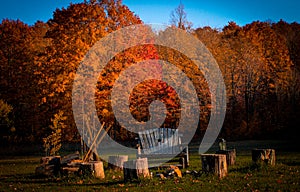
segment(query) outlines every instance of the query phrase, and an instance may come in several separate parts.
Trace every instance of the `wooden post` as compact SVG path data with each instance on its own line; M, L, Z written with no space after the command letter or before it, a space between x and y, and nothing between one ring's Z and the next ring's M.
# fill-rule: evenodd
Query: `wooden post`
M201 155L202 165L202 170L207 173L211 173L216 175L220 178L222 178L226 176L227 174L227 170L226 155L222 154L203 154Z
M104 179L105 177L103 165L103 162L101 161L94 161L90 162L82 163L79 170L82 174L86 176L90 176L101 179Z
M124 162L128 161L128 156L126 155L120 155L116 156L109 156L108 159L108 167L109 169L118 170L123 170L123 166Z
M252 159L254 163L258 164L263 162L264 163L267 165L275 165L275 161L276 159L275 154L275 150L273 149L253 149L252 152Z
M136 160L132 160L124 162L123 170L124 176L124 180L125 182L130 181L141 178L149 178L150 176L149 170L148 167L148 159L146 158L140 158Z
M215 153L218 154L225 154L226 156L226 161L228 166L234 165L236 161L236 150L234 149L232 150L219 150Z

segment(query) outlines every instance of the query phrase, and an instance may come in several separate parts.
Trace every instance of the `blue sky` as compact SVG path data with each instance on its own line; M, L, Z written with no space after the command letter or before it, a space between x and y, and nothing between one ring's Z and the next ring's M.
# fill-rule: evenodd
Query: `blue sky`
M299 12L300 8L300 0L253 0L249 1L233 0L181 0L185 7L188 20L193 23L193 27L210 26L216 28L221 28L230 21L235 21L237 24L242 25L258 20L263 21L270 20L275 21L282 19L288 22L296 22L300 23L300 16ZM32 25L38 20L46 21L52 17L53 12L57 8L67 7L70 2L83 2L83 0L31 0L27 1L21 0L0 0L0 19L8 18L11 19L19 19L28 24ZM157 23L168 24L169 22L171 11L177 7L180 2L180 0L123 0L123 3L129 7L133 11L146 23Z

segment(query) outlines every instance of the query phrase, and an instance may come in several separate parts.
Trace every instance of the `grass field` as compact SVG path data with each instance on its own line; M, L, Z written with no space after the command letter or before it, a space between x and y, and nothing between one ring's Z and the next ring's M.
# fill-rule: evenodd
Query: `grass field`
M237 161L236 165L229 167L229 175L222 179L211 175L202 174L197 176L190 175L184 175L183 178L175 178L161 179L157 177L130 183L123 183L123 176L121 172L105 171L106 178L102 180L90 178L83 178L71 175L62 177L52 178L43 178L35 176L34 172L35 168L39 163L40 156L28 157L2 157L0 160L0 191L112 191L206 191L300 191L300 155L299 144L280 141L244 141L242 142L229 142L227 146L236 148L237 152ZM251 159L251 149L256 147L263 148L274 148L276 151L276 164L274 167L260 166L254 166ZM197 144L193 144L190 148L191 153L189 170L201 171L201 164L199 156L197 153ZM154 175L158 172L163 172L164 170L152 170ZM211 152L215 151L216 145L210 149Z

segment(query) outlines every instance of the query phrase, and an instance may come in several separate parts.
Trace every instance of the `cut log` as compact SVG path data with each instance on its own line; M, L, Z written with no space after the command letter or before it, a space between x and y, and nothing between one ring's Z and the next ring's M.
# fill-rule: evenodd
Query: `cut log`
M95 162L91 162L83 163L81 164L79 170L80 173L85 176L98 178L100 179L104 179L105 177L103 165L103 162L101 161L93 161Z
M236 161L236 150L234 149L232 150L219 150L215 153L218 154L225 154L226 156L226 161L228 166L234 165Z
M54 167L54 165L41 165L37 167L36 166L35 173L36 175L45 176L54 176L58 174L55 174Z
M209 173L217 175L220 178L222 178L226 176L227 174L227 170L226 155L222 154L203 154L201 155L202 165L202 169L205 173Z
M119 170L117 171L121 170L121 171L123 170L123 166L124 162L128 161L128 156L126 155L119 155L117 156L109 156L108 159L108 168L114 170Z
M79 167L63 167L62 169L63 173L66 173L69 174L67 173L74 172L72 173L77 172L79 171Z
M266 164L267 165L275 165L275 161L276 159L275 154L275 150L273 149L253 149L252 152L252 158L253 162L257 164L262 163Z
M59 156L45 156L47 157L42 157L40 161L41 163L42 164L35 169L35 173L36 175L53 176L57 176L60 172L61 163L60 165L61 157Z
M146 158L139 158L141 159L133 160L132 160L124 162L123 169L124 177L124 181L126 182L134 180L141 178L149 178L150 176L149 170L148 167L148 159Z
M59 156L44 156L46 157L42 157L40 161L41 164L45 165L47 164L52 165L60 163L61 159L61 157Z
M67 164L73 161L74 160L76 160L80 159L80 156L79 152L75 152L77 153L70 154L62 157L61 160L61 164Z

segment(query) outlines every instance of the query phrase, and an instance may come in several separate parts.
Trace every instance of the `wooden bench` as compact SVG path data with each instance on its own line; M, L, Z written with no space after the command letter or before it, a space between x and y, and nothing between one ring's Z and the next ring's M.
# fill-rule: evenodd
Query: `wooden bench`
M183 145L181 142L181 137L178 133L178 129L164 128L155 128L148 130L138 132L139 139L138 150L138 155L137 153L138 158L148 158L148 162L155 162L155 160L159 163L154 165L156 166L162 162L163 162L163 159L170 159L174 160L178 159L179 162L182 168L186 168L189 164L189 160L188 145Z

